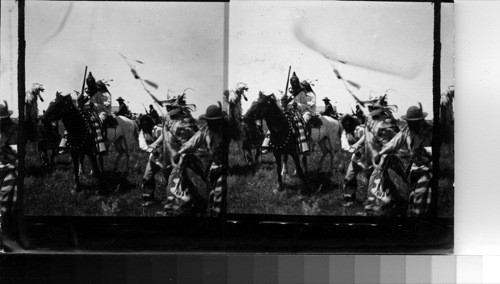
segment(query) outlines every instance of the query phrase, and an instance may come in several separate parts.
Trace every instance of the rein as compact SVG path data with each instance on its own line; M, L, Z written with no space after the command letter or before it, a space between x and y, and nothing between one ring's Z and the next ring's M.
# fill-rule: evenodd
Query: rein
M85 117L85 112L86 111L77 109L72 105L68 105L68 109L71 110L76 110L80 117L82 119L85 126L83 135L83 139L76 145L72 145L71 141L72 142L76 141L72 139L70 139L70 135L68 137L68 145L67 145L70 150L77 151L81 150L85 144L88 140L89 132L88 134L90 127L88 121ZM68 130L68 134L70 134L70 132L68 128L65 128Z
M275 145L273 144L274 147L279 150L283 149L288 143L290 141L291 131L292 124L289 116L285 118L287 121L287 135L285 141L280 145ZM277 115L274 116L277 117L284 115L284 113ZM272 143L272 138L271 141Z

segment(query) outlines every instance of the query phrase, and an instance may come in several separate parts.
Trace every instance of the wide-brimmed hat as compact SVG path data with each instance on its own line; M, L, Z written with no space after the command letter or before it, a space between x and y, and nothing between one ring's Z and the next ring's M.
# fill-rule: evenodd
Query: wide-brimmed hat
M421 105L419 102L419 106L412 106L408 108L406 115L403 115L401 118L408 121L412 121L423 120L428 114L427 112L423 112L423 110Z
M116 101L125 101L121 96L117 98Z
M331 100L327 97L326 97L322 100L325 101L329 101Z
M212 105L208 107L205 114L200 116L199 118L205 120L215 120L222 119L224 116L224 114L219 106L215 105Z
M14 113L12 112L14 111L8 110L8 105L6 101L4 101L4 104L0 104L0 118L5 118L10 116Z

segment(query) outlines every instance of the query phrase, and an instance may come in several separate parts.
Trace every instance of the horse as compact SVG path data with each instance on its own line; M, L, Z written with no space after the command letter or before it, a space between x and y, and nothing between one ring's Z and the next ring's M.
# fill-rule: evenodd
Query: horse
M67 132L68 140L68 147L73 163L75 183L75 189L78 193L82 190L79 178L80 161L83 162L83 156L86 155L90 159L94 173L101 184L102 181L101 172L97 164L97 160L98 150L96 146L96 135L91 126L91 118L88 112L78 110L73 101L69 95L64 96L59 93L56 93L56 97L49 105L44 115L44 118L50 121L62 120ZM73 189L71 193L75 193Z
M124 116L115 116L111 118L117 122L111 127L108 126L107 131L106 142L108 145L112 143L118 153L118 155L114 161L113 172L117 172L120 159L125 155L126 161L125 173L129 173L130 151L138 149L138 140L139 130L138 126L135 121Z
M126 159L125 174L129 173L130 163L129 164L130 156L129 151L138 149L139 128L135 120L120 115L118 116L108 116L105 120L107 127L106 136L104 141L108 150L110 144L113 144L115 149L119 153L114 162L113 172L117 172L120 159L125 155ZM77 104L79 109L88 109L88 112L95 114L91 109L84 105L87 99L88 98L80 94L77 99ZM102 170L104 170L103 153L99 153L99 162ZM84 172L83 158L80 167L81 173ZM102 123L101 118L97 118L97 113L94 118Z
M258 127L255 121L256 119L246 114L241 117L241 96L245 96L241 92L230 92L226 90L224 93L225 100L228 104L228 112L231 123L233 123L238 131L238 133L233 140L241 143L238 143L243 153L245 160L248 165L252 165L258 163L260 156L262 143L264 139L263 129ZM256 150L255 157L253 157L252 152L253 148Z
M273 155L274 155L277 167L278 183L278 189L282 189L283 188L282 173L282 159L289 155L291 155L295 163L298 175L305 185L306 179L303 169L300 164L299 153L297 143L297 139L295 139L295 134L292 123L292 114L288 112L283 112L278 105L274 94L267 96L260 92L258 100L250 107L246 114L247 116L257 118L264 118L271 134L271 142L273 146ZM305 167L307 168L307 161L306 156L303 156L303 162ZM277 189L274 189L275 194Z
M25 123L28 142L36 143L38 153L42 161L42 164L50 170L53 169L55 162L55 157L58 152L58 143L60 139L60 136L57 129L50 123L52 122L40 118L38 111L38 98L43 102L41 94L44 90L43 85L35 83L31 89L26 93L25 104ZM50 158L48 152L51 151Z
M241 147L244 154L245 161L250 165L253 165L259 162L260 157L262 150L261 151L263 141L265 137L264 132L261 125L257 124L255 119L250 117L245 114L243 118L242 122L240 126L240 137L242 142ZM255 150L255 156L252 155L252 150Z

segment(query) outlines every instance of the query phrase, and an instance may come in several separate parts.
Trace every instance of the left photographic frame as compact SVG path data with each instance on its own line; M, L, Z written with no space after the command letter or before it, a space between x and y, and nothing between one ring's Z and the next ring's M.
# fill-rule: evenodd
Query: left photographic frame
M37 239L50 224L59 226L71 236L81 230L97 233L98 227L88 230L80 226L105 226L111 223L119 223L141 230L138 226L157 227L167 223L177 233L192 229L221 223L225 202L223 162L212 159L214 145L203 143L214 134L206 126L209 106L217 104L217 99L224 88L225 3L161 2L41 1L31 2L4 1L2 5L2 71L2 94L3 108L8 108L12 128L22 128L17 138L9 142L18 152L17 190L12 190L11 201L17 197L22 205L8 210L17 210L26 242L37 248ZM191 146L181 150L181 145L192 140ZM190 155L200 148L203 155ZM146 218L142 217L173 217L169 218Z

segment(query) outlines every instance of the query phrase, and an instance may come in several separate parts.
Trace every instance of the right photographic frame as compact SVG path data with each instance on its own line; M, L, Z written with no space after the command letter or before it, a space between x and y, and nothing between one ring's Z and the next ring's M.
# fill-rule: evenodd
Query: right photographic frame
M237 102L225 99L228 113L239 116L244 134L240 142L232 142L229 159L228 194L228 219L245 220L261 224L274 223L368 224L375 226L389 222L401 227L417 224L437 225L449 229L435 233L436 240L444 237L447 249L452 248L454 207L454 38L453 3L420 2L306 1L236 2L230 4L228 82L233 94L242 94Z

